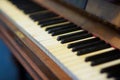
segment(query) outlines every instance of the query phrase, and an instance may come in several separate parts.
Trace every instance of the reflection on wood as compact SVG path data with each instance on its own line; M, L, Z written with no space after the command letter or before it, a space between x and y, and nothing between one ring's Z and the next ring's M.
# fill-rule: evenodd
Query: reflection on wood
M88 0L88 3L86 9L87 11L100 17L111 22L112 23L118 26L119 28L120 26L120 6L118 5L113 4L108 2L104 0Z

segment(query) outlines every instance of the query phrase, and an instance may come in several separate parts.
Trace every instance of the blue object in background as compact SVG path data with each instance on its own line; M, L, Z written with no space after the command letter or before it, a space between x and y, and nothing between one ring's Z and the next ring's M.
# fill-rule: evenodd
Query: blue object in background
M31 77L20 64L19 62L18 64L18 62L13 56L11 52L5 44L1 38L0 39L0 80L33 80Z
M18 76L18 70L14 62L13 61L10 50L9 50L2 40L0 38L0 80L17 80Z

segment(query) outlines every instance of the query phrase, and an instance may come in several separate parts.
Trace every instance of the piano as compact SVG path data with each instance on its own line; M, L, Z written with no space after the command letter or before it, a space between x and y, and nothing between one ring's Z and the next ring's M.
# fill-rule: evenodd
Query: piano
M71 0L65 0L67 1L61 0L0 0L0 36L5 42L11 50L16 59L20 62L33 78L35 80L120 80L120 32L119 34L120 28L120 11L119 0L88 0L84 3L88 5L82 8L78 7L80 6L75 6L68 2ZM72 0L71 1L73 4ZM76 1L78 0L73 0Z

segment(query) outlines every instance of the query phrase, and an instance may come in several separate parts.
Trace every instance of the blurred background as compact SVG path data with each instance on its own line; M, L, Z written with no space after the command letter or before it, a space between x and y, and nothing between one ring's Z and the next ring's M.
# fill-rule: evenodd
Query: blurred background
M29 75L21 65L14 57L11 52L1 38L0 39L0 80L32 80L31 76Z

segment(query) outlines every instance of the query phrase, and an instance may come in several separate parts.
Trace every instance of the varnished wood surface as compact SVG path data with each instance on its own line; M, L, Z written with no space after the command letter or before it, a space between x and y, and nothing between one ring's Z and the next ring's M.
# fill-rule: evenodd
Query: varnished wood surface
M120 27L120 5L114 4L109 2L109 0L88 0L85 8L85 12L86 10L87 12L92 14L98 17L111 23L117 26L114 27L117 29L119 29ZM67 0L66 1L62 0L52 0L54 1L58 1L71 6L74 7L76 6L69 4L72 2L72 1L68 2L66 2ZM78 5L79 2L80 5L79 0L78 2L78 4L77 2L77 1L73 1L74 2L72 3L76 2L77 4L75 5ZM82 9L79 7L75 7L78 8L78 11Z
M22 49L27 48L27 53L23 52L25 53L20 55L27 56L28 58L23 57L26 59L29 59L27 61L31 63L29 63L39 76L44 80L49 80L47 79L52 80L63 80L63 79L67 80L71 80L71 79L65 72L61 70L59 66L50 59L44 52L40 49L31 41L23 34L10 22L9 21L5 16L1 15L0 14L0 19L5 22L7 26L9 26L8 28L11 30L18 39L18 40L22 42L20 45L22 45L21 49L22 47ZM14 41L13 39L10 40ZM26 46L23 46L24 44ZM31 60L29 60L30 57Z
M87 3L86 11L87 11L95 15L100 17L101 18L105 19L113 24L118 25L115 27L120 28L120 5L112 4L114 3L107 2L107 0L88 0L88 5Z
M98 20L94 19L92 19L84 14L82 14L82 11L77 10L68 6L64 5L64 3L58 3L58 1L54 0L56 1L52 0L32 0L35 2L38 4L39 4L58 14L62 16L72 22L79 26L80 26L84 29L96 36L100 38L108 43L110 43L112 46L117 48L120 49L120 44L119 46L120 42L120 35L119 31L115 30L115 29L110 27L110 25L107 25L102 23Z

